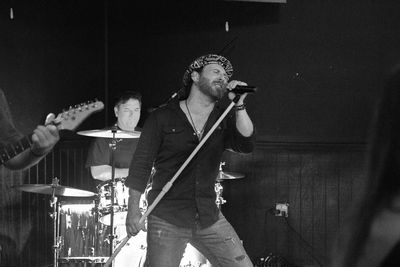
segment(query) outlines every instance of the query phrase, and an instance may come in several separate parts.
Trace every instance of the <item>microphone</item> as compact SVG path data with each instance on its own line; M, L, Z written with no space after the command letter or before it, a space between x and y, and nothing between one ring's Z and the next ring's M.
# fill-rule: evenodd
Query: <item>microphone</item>
M234 88L232 89L228 89L227 88L228 92L232 92L236 94L253 93L255 93L257 91L257 87L256 86L244 85L238 85Z

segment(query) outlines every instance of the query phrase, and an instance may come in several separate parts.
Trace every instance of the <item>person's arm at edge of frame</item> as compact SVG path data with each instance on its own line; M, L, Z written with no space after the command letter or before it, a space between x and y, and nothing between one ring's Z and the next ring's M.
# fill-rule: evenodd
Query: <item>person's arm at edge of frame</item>
M32 146L20 154L7 161L4 165L11 170L21 170L26 169L36 164L46 156L53 148L60 138L57 127L53 125L48 125L44 126L39 124L34 131L32 137ZM53 116L50 120L54 120Z

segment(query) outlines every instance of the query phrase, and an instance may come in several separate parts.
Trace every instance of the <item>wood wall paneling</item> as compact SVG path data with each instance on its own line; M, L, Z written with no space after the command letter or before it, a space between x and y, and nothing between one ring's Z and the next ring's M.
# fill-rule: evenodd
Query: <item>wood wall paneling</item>
M246 173L246 178L232 181L224 184L224 196L227 201L222 210L237 230L244 243L249 254L254 258L266 256L272 253L283 257L294 264L305 266L328 266L330 250L348 207L359 194L364 175L364 145L314 144L307 145L301 144L288 144L276 145L259 143L255 152L251 155L245 157L230 153L226 157L228 162L245 161L247 168L239 170L230 164L226 166L225 170L242 172ZM284 203L289 202L289 216L286 221L283 217L276 217L271 212L276 203ZM239 210L248 216L238 216ZM242 194L248 192L246 196Z
M244 173L246 178L222 182L223 196L228 202L222 206L222 211L237 231L249 254L254 259L271 253L281 256L290 262L302 266L328 266L329 252L348 207L358 195L364 180L364 145L336 145L272 144L258 143L254 152L246 156L228 152L224 155L225 165L223 170ZM11 234L11 246L16 246L23 257L17 257L17 266L38 266L52 262L52 221L49 215L50 209L49 204L50 196L16 191L10 186L23 183L50 184L53 177L58 177L63 185L91 191L96 191L89 172L84 166L89 140L61 141L54 151L35 167L25 171L11 171L1 168L1 220L0 231ZM272 211L276 203L289 203L289 215L287 219L273 215ZM5 260L3 247L2 264ZM6 205L12 203L11 207Z

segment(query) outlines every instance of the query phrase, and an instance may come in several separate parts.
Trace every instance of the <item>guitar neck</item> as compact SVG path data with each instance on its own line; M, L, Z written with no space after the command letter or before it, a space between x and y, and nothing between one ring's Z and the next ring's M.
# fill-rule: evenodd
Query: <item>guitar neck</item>
M30 147L32 143L31 140L31 135L27 135L22 138L18 141L14 143L9 144L1 148L0 149L0 166L12 158L18 155Z
M56 118L50 122L45 123L52 123L57 126L59 131L64 130L73 130L85 119L92 114L101 110L104 108L104 104L100 101L96 100L95 102L91 101L70 107L68 110L64 110L63 112L58 114ZM31 140L32 134L31 134L24 137L17 142L16 143L12 143L0 148L0 166L12 158L23 152L31 146L32 142Z

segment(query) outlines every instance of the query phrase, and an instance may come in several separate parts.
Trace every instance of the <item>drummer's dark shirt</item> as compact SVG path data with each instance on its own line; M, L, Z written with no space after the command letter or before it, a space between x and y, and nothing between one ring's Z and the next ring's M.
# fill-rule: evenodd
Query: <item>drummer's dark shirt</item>
M112 166L111 154L112 152L110 147L112 143L112 138L95 138L91 143L89 148L87 157L85 165L88 168L94 166L107 165ZM129 168L132 157L136 149L139 138L129 138L125 139L117 138L114 153L114 164L115 168ZM94 181L96 187L100 186L105 183L97 180ZM135 130L140 131L141 129L137 127ZM126 178L124 177L114 177L117 178ZM108 128L111 130L111 127Z
M103 165L112 165L111 158L111 151L110 146L112 142L112 138L95 138L91 143L88 151L88 155L85 166L87 167ZM129 168L132 157L136 149L139 138L132 138L124 139L116 138L116 148L114 152L114 163L116 168Z
M228 149L238 152L249 153L253 150L254 136L244 137L237 131L233 111L218 127L196 155L175 181L173 185L151 213L179 227L192 228L195 224L195 219L198 214L201 227L205 228L217 221L219 210L216 204L215 181L219 170L219 166L224 150ZM147 197L150 205L164 186L174 175L198 144L199 140L185 114L181 109L177 100L173 100L169 105L153 111L146 121L135 153L133 157L128 176L125 185L140 192L144 191L154 163L155 170L152 183L152 189ZM224 111L216 105L208 119L203 136L208 132Z

